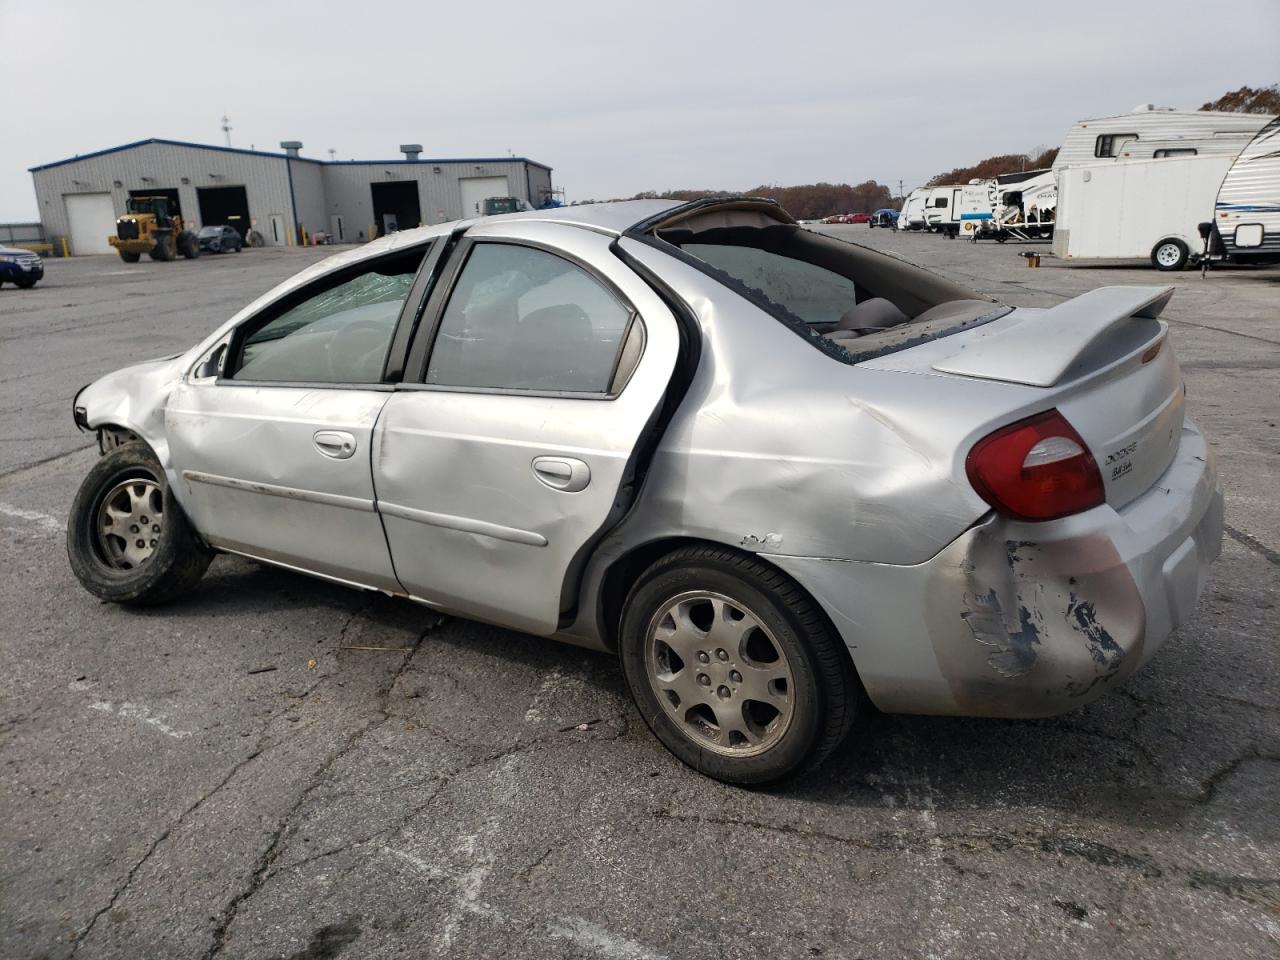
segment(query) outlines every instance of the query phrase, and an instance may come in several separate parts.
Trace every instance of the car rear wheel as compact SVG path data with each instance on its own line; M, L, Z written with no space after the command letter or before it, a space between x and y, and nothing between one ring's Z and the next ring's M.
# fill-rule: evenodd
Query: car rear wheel
M1180 240L1170 239L1159 242L1153 249L1151 256L1152 263L1159 271L1178 271L1184 269L1189 256L1188 248Z
M720 547L683 548L654 563L631 590L624 609L619 646L623 668L632 695L650 729L675 756L696 770L722 781L744 785L764 785L815 769L846 736L855 716L859 685L843 643L832 635L820 610L791 579L753 557Z
M210 564L213 553L196 538L182 510L169 489L162 468L144 442L124 444L98 460L87 475L75 497L68 520L67 545L71 569L85 589L101 599L124 604L151 605L165 602L192 590Z

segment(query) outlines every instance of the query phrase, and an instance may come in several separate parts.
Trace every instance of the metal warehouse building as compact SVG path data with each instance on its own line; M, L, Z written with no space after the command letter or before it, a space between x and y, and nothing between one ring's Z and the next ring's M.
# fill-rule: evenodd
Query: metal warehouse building
M335 242L356 242L394 230L478 215L484 198L516 197L538 207L552 194L551 167L523 158L422 159L419 145L403 145L401 159L376 161L321 161L299 156L302 143L282 142L283 153L196 144L162 139L149 139L31 168L38 206L47 239L67 238L73 255L114 252L107 242L129 196L167 196L186 221L195 225L230 223L243 234L254 228L268 245L294 245L305 234L328 233Z

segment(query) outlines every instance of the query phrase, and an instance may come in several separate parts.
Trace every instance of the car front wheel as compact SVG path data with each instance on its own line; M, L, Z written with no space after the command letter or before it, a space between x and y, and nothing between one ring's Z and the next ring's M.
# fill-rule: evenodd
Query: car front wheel
M843 643L832 634L821 611L791 579L752 557L722 547L682 548L653 564L631 590L624 611L619 645L624 672L633 697L647 724L672 753L696 770L722 781L744 785L763 785L814 770L845 737L853 721L858 700L858 682Z
M163 470L146 444L132 441L99 458L85 478L73 502L67 525L68 556L73 572L87 591L103 600L125 604L150 605L166 602L193 589L211 562L212 554L196 537L168 487Z

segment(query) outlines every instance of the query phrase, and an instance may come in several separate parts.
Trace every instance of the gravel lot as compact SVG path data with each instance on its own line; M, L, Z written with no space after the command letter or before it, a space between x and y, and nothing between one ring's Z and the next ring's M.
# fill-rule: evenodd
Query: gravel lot
M848 743L818 776L784 790L748 793L698 777L668 756L634 713L613 660L223 556L190 601L140 613L97 603L70 576L63 545L66 508L97 450L69 419L74 390L110 369L183 349L249 299L323 254L293 249L129 266L109 257L52 262L36 290L0 289L0 657L0 957L19 958L617 957L622 958L1275 957L1280 951L1280 704L1276 642L1280 632L1280 270L1180 274L1168 317L1189 384L1191 411L1214 442L1227 491L1228 540L1196 617L1126 688L1061 719L1015 722L863 715ZM1101 284L1170 282L1148 269L1025 268L1018 249L848 226L830 231L887 248L1010 302L1046 306Z

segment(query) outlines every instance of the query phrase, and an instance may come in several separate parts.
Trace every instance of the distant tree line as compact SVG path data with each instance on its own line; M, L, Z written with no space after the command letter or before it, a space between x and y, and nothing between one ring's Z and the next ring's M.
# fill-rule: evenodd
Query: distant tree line
M1058 148L1038 147L1033 153L1000 155L987 158L971 166L961 167L936 175L928 181L927 186L933 186L947 184L963 184L975 179L989 179L1003 174L1031 170L1043 169L1051 166L1058 153Z
M1243 86L1237 90L1224 94L1216 100L1205 103L1199 109L1203 111L1220 111L1256 114L1271 114L1280 115L1280 84L1274 84L1269 86L1255 89L1248 86Z
M647 191L638 194L631 199L665 199L687 201L710 196L722 196L727 193L766 197L776 200L787 212L798 219L818 219L838 213L870 212L884 208L897 209L900 205L887 185L869 180L856 185L824 183L789 186L759 186L746 191L690 190Z

